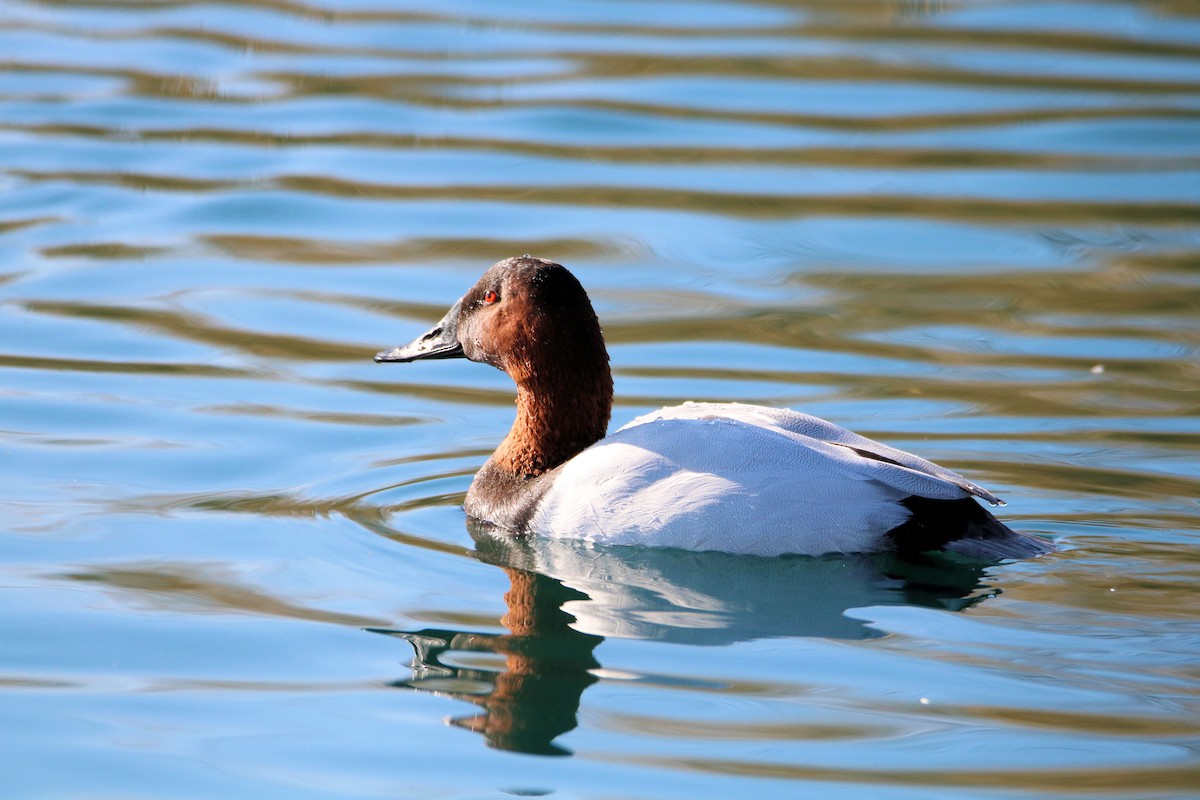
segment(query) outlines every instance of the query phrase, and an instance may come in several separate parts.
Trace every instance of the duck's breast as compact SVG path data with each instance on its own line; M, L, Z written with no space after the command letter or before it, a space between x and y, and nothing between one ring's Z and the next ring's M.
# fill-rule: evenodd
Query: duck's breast
M956 483L860 452L863 448L833 443L786 428L771 418L772 409L736 405L698 404L663 410L640 418L579 454L550 475L551 483L529 522L532 530L539 534L615 544L640 544L765 555L868 551L882 548L884 534L907 519L909 512L897 502L912 494L948 499L968 496ZM834 432L845 430L816 419Z

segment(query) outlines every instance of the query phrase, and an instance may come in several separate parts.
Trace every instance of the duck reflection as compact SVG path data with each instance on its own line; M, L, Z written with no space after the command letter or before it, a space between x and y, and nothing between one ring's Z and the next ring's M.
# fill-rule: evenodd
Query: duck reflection
M881 635L867 624L846 614L849 609L879 605L912 605L961 610L991 595L980 583L987 565L938 554L902 559L892 554L773 558L634 547L596 547L575 541L516 539L475 523L471 529L479 558L504 570L510 579L503 634L437 629L410 631L372 629L407 640L415 650L412 677L393 686L439 693L475 704L481 711L450 722L482 734L490 747L533 754L570 755L553 740L575 728L582 691L598 680L595 648L606 637L648 639L695 645L723 645L765 637L798 636L857 639ZM455 665L453 653L486 653L503 658L503 665Z
M527 570L505 567L512 585L504 597L509 611L500 620L510 633L501 635L433 629L410 632L373 629L408 640L415 650L412 679L396 682L395 686L445 694L480 706L480 714L452 719L451 723L482 734L489 746L500 749L542 755L570 755L552 740L574 728L581 695L597 679L591 671L599 666L592 653L603 637L579 632L571 627L572 617L562 608L571 601L586 600L586 596L549 577ZM450 665L441 659L450 652L484 652L502 656L505 662L501 671Z

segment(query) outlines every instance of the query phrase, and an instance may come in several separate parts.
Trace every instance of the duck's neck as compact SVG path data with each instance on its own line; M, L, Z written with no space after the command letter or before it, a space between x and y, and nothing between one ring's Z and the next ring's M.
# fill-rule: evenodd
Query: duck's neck
M613 385L606 357L599 367L594 367L592 375L582 375L576 370L555 368L523 376L518 382L516 419L509 433L487 463L489 468L517 478L535 477L557 467L605 436L611 413Z

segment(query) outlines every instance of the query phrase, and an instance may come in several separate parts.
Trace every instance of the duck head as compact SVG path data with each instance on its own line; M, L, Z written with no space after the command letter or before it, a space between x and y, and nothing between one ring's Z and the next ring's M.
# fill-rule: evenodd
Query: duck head
M507 442L498 452L518 474L537 474L551 468L604 436L611 411L613 386L608 360L598 319L582 285L564 266L528 255L502 260L490 268L432 329L411 342L376 354L376 362L405 362L462 357L504 370L518 385L518 417Z
M412 342L376 354L376 362L410 362L420 360L463 358L491 365L509 373L519 384L521 375L538 362L560 362L559 367L588 358L607 361L599 325L587 294L574 276L560 264L526 255L501 261L490 268L464 296L456 302L436 325Z

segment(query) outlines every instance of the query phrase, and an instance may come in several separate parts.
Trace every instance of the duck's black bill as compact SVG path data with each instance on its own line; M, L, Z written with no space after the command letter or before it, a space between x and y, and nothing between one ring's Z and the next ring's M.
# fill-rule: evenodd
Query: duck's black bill
M373 359L377 362L410 362L418 360L461 358L466 356L457 337L457 330L461 306L461 299L447 313L440 322L427 332L408 344L377 353Z

